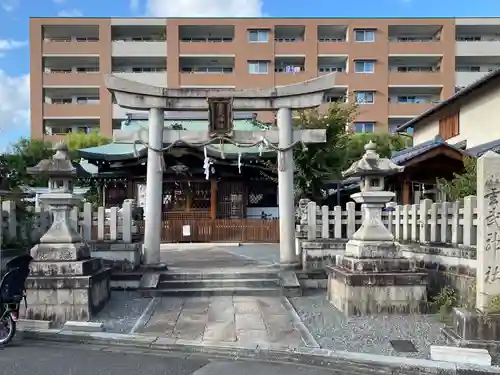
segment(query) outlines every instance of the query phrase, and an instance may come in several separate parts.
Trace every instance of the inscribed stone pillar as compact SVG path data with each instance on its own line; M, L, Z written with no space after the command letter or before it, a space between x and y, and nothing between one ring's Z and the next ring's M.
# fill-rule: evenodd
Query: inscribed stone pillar
M500 207L499 203L500 199L500 156L494 152L490 151L478 159L477 170L477 196L478 218L477 258L476 303L478 309L485 310L491 297L500 294Z

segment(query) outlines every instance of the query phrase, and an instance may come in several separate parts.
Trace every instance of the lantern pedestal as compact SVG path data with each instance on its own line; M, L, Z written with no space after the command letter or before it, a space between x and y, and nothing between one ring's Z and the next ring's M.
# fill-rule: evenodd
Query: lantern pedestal
M27 170L32 174L47 172L51 178L51 192L41 195L40 200L49 206L53 216L53 222L48 231L41 237L40 242L31 249L33 260L30 265L30 275L26 281L28 308L25 315L27 319L52 321L56 326L61 325L68 321L88 321L105 306L110 297L110 278L111 270L103 267L102 258L91 258L90 249L75 229L70 219L70 213L72 208L81 201L72 192L72 186L71 179L74 174L65 146L58 145L57 151L52 160L44 160L34 167Z

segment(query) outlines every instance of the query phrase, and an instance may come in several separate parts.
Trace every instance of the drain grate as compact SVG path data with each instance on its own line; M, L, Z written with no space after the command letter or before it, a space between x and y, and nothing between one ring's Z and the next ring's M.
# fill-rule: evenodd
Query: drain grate
M395 351L403 353L419 352L418 351L415 346L412 342L411 340L391 340L390 342Z

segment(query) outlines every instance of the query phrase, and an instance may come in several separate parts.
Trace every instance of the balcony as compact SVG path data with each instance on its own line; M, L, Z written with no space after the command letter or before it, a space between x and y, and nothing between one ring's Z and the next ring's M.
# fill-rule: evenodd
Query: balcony
M135 26L112 26L112 56L121 57L147 56L156 57L163 57L167 56L166 27L162 25L139 25Z
M389 91L388 95L389 99L389 115L392 117L414 117L430 109L440 101L441 91L441 87L389 87Z
M443 52L440 34L442 29L442 25L389 25L388 29L389 49L389 54L442 54Z
M318 39L318 54L342 54L349 55L349 44L347 43L348 27L347 25L318 25L317 31Z
M100 117L101 113L101 108L98 103L96 104L50 104L44 103L43 112L44 118L85 118L87 117L96 118Z
M64 137L69 133L78 132L82 132L89 133L94 130L100 130L100 122L99 118L76 119L74 118L61 118L59 119L44 119L44 132L47 137L43 137L47 139L47 140L54 141L64 140Z
M72 105L72 104L79 105L93 105L100 104L100 91L99 87L82 87L60 88L52 88L44 88L43 92L45 104Z
M456 56L492 56L492 51L496 51L500 50L500 25L496 24L497 25L456 25Z
M234 54L234 47L235 29L234 25L179 25L179 55L193 55Z
M388 129L390 133L394 133L398 127L402 126L403 125L412 119L415 116L403 116L399 117L390 115L388 121ZM410 134L413 133L413 128L408 128L406 132Z
M84 56L74 57L43 57L43 86L99 86L102 82L102 76L99 71L99 58L97 57Z
M114 75L133 81L135 81L150 85L167 87L167 82L166 59L163 57L131 57L127 58L123 57L113 57L112 62L112 70Z
M418 56L406 57L400 56L398 57L389 57L388 61L389 77L389 85L408 86L428 85L433 86L442 83L442 78L440 66L442 57Z
M100 54L99 33L99 25L48 25L43 27L43 44L42 48L43 54L62 54L69 55L73 54L77 55L88 54Z
M305 26L301 25L277 25L274 30L275 42L275 54L291 54L304 53L305 45Z
M222 86L233 86L235 82L234 66L235 62L233 57L223 57L212 56L208 57L179 57L180 80L181 86L194 86L198 85L205 86L215 85Z
M455 62L455 78L456 86L463 87L470 85L484 76L495 70L500 68L500 56L487 56L465 57L456 57Z

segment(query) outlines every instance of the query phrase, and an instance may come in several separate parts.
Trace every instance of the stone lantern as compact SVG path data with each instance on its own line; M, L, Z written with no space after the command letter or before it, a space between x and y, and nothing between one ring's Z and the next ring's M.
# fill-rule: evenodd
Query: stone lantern
M361 226L353 235L346 245L345 255L337 257L337 265L328 268L328 298L332 305L347 315L356 315L385 313L407 313L419 311L426 304L426 273L416 272L415 262L402 256L391 232L387 229L382 220L382 208L396 196L393 192L385 191L385 177L403 171L404 167L398 166L386 158L381 158L376 151L376 144L371 141L365 147L365 154L342 173L344 178L357 177L361 179L360 192L351 195L354 201L363 205L364 217Z
M53 218L52 224L47 232L41 237L40 242L31 249L31 255L34 259L30 266L31 272L27 282L27 298L29 305L26 315L27 319L49 320L61 325L67 320L87 321L105 305L110 296L110 269L104 269L101 258L91 258L90 249L75 228L70 218L71 211L82 199L73 193L73 189L79 170L71 163L67 146L63 143L59 143L55 148L56 152L52 158L40 161L36 166L27 169L28 173L34 175L44 174L49 176L49 192L40 196L40 201L49 206Z
M385 177L403 171L404 167L396 165L386 158L380 158L376 151L376 145L372 140L364 146L365 152L361 159L355 162L345 171L342 174L344 178L357 177L361 178L360 185L360 192L351 195L351 198L357 203L363 204L365 216L361 226L354 234L345 253L353 253L362 256L369 256L374 254L367 254L363 253L363 247L357 246L356 240L367 241L377 241L378 247L383 247L385 241L388 241L390 247L394 247L394 237L385 226L382 221L381 215L383 207L395 197L395 193L384 190L385 186Z

